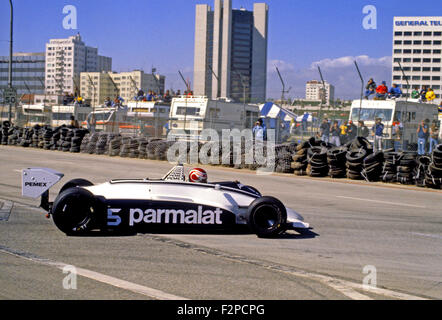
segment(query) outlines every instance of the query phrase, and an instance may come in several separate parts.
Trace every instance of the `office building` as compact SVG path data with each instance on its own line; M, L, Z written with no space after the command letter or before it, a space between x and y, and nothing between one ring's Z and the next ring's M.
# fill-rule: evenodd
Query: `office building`
M80 91L79 78L81 72L92 72L111 71L112 66L112 62L111 58L105 57L98 55L98 49L91 47L85 45L81 38L80 34L64 39L51 39L46 46L46 66L45 85L47 94L55 94L74 93Z
M320 81L315 80L311 80L306 83L306 92L305 99L308 101L323 101L327 104L328 104L334 100L334 92L335 90L334 86L329 83L325 81L324 80L324 84ZM323 98L322 93L325 86L325 97L323 100Z
M45 65L45 53L14 53L12 61L12 85L17 91L18 100L23 95L44 93ZM9 75L9 56L0 56L0 92L1 92L8 87Z
M393 59L392 82L401 85L403 92L410 94L414 88L422 89L423 86L433 89L436 95L435 103L439 104L441 100L442 72L441 73L442 63L442 17L394 17L393 38ZM405 76L400 69L399 62L402 66Z
M95 106L103 104L103 103L108 96L112 100L118 95L125 100L125 102L132 100L137 94L140 89L144 91L145 95L150 90L157 93L163 94L165 87L165 76L157 74L147 74L140 70L136 70L129 72L82 72L80 78L80 91L83 98L91 101L91 104Z
M254 3L252 12L242 8L232 10L232 0L214 0L214 9L205 4L196 5L195 33L194 72L194 94L199 95L204 95L210 98L228 98L238 101L242 101L245 95L246 101L261 102L266 99L267 55L268 13L268 5L264 3Z

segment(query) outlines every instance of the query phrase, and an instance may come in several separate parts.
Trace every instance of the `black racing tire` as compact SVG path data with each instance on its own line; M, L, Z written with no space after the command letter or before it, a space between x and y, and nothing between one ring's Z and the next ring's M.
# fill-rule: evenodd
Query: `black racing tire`
M246 216L246 221L251 229L258 237L263 238L275 237L285 231L285 227L287 219L287 213L284 205L276 198L269 196L264 196L254 200L249 206Z
M93 183L85 179L81 179L81 178L79 179L73 179L64 184L60 190L59 193L61 193L66 190L70 188L77 187L83 187L92 186L93 184Z
M99 212L97 202L93 194L86 190L78 187L72 187L65 190L58 195L53 204L51 212L54 223L57 227L60 230L68 235L81 235L97 227L98 217Z

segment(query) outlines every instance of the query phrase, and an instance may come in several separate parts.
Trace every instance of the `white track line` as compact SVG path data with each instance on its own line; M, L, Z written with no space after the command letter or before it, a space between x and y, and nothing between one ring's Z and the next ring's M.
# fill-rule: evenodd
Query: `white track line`
M369 199L357 198L353 197L341 196L336 196L337 198L341 198L355 200L372 202L381 203L399 206L413 207L418 208L427 208L424 206L414 205L410 204L400 203L384 201Z
M413 235L423 236L425 237L429 237L433 238L442 239L442 235L434 234L428 234L422 233L412 232Z
M137 284L106 275L86 269L75 267L77 274L81 276L119 288L127 290L159 300L188 300L185 298L166 293L162 291ZM8 248L0 247L0 252L8 254L34 262L53 267L63 270L68 264L34 256L30 254L18 252Z

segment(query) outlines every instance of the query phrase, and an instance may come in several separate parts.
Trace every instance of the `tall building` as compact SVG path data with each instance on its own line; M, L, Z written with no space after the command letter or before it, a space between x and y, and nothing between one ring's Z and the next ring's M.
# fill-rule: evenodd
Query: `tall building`
M45 53L14 53L12 61L12 85L17 91L17 95L19 99L24 94L40 94L44 93L45 65ZM9 73L9 56L0 56L0 92L1 92L8 87Z
M442 17L394 17L393 38L393 56L392 83L400 84L405 94L408 89L409 95L414 88L422 89L423 86L433 89L436 95L435 103L440 103L441 99L442 74L441 70L442 66ZM403 75L398 63L401 63L405 76Z
M306 94L305 99L308 101L322 101L322 92L324 87L325 87L325 99L324 99L326 103L329 103L334 100L334 86L329 83L325 81L324 80L324 85L323 85L322 81L313 80L306 82Z
M267 57L268 11L268 5L264 3L255 3L251 12L243 8L239 9L232 9L232 0L215 0L213 12L209 5L204 4L196 5L194 67L194 94L199 95L205 95L212 99L220 97L230 98L242 102L244 94L247 101L256 102L263 102L266 97Z
M46 68L45 85L47 94L55 94L74 93L80 89L79 78L81 72L92 72L111 71L112 66L112 62L111 58L105 57L98 55L98 49L91 47L85 45L81 38L80 34L64 39L51 39L46 46Z
M122 72L118 73L114 72L82 72L80 79L80 91L84 99L90 99L93 106L101 105L107 97L114 99L116 95L121 96L126 102L133 99L133 97L137 94L139 89L141 89L147 94L149 90L151 90L157 93L164 93L165 85L165 76L157 74L147 74L140 70L135 70L130 72Z

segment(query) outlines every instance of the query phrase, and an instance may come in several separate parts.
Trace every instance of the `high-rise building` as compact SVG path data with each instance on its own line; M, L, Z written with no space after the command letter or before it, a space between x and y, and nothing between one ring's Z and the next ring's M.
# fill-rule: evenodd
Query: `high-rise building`
M442 17L394 17L393 38L393 59L392 82L401 85L403 92L410 94L414 88L422 89L425 86L433 89L436 95L435 103L440 103L441 99L442 74L441 70L442 66ZM404 76L398 63L400 63L405 74Z
M98 55L98 49L91 47L85 45L81 38L80 34L64 39L51 39L46 46L46 68L45 85L47 94L55 94L74 93L80 91L79 78L81 72L92 72L111 71L112 66L112 62L111 58L105 57Z
M157 74L149 74L139 70L135 70L130 72L122 72L118 73L114 72L82 72L80 79L80 90L83 98L90 99L93 106L101 105L106 98L114 99L116 95L118 95L123 98L126 102L133 99L137 94L140 89L144 91L145 95L150 90L157 93L163 94L165 87L165 76Z
M12 85L17 91L17 95L19 99L24 94L40 94L44 93L45 65L45 53L14 53L12 61ZM0 90L1 92L8 87L9 73L9 56L0 56Z
M268 13L268 5L264 3L255 3L251 12L243 8L239 9L232 9L232 0L215 0L213 12L209 5L204 4L196 5L194 68L194 94L203 95L213 99L221 97L228 98L241 102L245 96L246 101L261 102L266 99L267 55Z
M320 101L324 100L327 104L334 100L334 86L329 83L325 81L324 82L324 86L321 81L313 80L306 82L306 94L305 99L308 101ZM323 90L325 86L325 97L323 100Z

